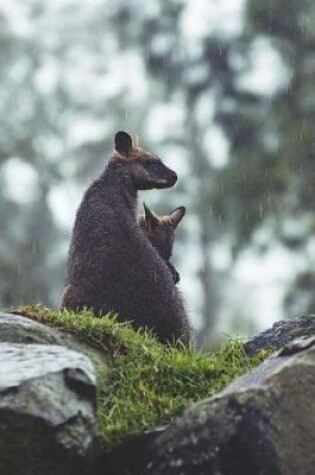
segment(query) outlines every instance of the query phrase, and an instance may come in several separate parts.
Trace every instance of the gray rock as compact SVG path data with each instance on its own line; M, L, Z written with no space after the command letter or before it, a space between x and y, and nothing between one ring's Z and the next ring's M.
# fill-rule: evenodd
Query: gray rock
M277 322L270 328L260 333L245 343L245 351L249 356L253 356L263 349L267 348L271 348L275 350L279 349L294 339L301 337L309 337L315 335L315 315L308 315L306 316L301 316Z
M108 358L104 351L100 351L96 349L84 342L79 340L74 336L38 322L24 316L0 312L0 342L6 342L30 344L52 344L64 346L84 354L90 358L95 366L101 367L103 376L106 377L105 371L108 366Z
M0 313L0 342L25 343L52 344L60 345L64 343L64 339L61 333L47 326L25 317L7 313Z
M301 351L305 350L314 346L315 339L315 335L310 337L305 336L292 341L287 344L278 352L278 356L289 356L295 354L296 354Z
M49 345L0 343L0 475L44 475L88 473L95 445L96 429L95 407L96 403L95 378L94 370L88 358L79 353L61 346Z
M101 453L96 465L94 473L103 475L107 474L114 475L137 475L141 474L144 467L148 460L148 456L150 452L150 448L154 440L165 430L166 426L158 426L153 429L144 431L138 434L131 436L126 439L116 447L110 450L104 451Z
M175 420L152 444L150 459L143 473L153 475L197 475L313 475L315 463L315 340L306 342L304 350L300 342L266 361L254 371L237 380L216 396L198 403L186 410L183 415Z

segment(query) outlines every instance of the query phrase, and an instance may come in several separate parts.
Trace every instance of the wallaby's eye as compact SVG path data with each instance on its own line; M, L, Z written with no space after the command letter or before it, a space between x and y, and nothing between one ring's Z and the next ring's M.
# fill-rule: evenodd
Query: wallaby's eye
M159 162L157 161L159 160L154 159L154 158L149 156L145 156L144 158L143 156L142 162L145 167L147 166L151 166Z
M157 160L150 158L146 159L145 158L144 167L152 173L160 173L161 171L161 163Z

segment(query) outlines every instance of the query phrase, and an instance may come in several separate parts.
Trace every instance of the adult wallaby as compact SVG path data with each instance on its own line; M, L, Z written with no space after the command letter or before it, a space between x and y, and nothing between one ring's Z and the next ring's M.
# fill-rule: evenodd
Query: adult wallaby
M179 274L174 266L169 262L172 255L173 248L175 237L175 231L185 214L186 209L183 206L175 209L167 215L162 216L158 216L143 203L145 213L138 216L139 223L148 239L159 254L166 263L172 275L175 284L179 282L180 278Z
M147 239L139 225L137 217L137 190L159 189L171 187L177 182L177 174L165 166L157 156L139 148L130 135L125 132L118 132L114 139L115 149L104 171L97 180L93 182L86 192L77 213L71 241L68 259L66 287L60 308L79 310L85 307L91 309L97 316L116 312L119 321L130 321L135 328L149 327L161 342L172 342L178 339L188 346L191 340L191 333L182 300L174 284L171 272L156 250Z

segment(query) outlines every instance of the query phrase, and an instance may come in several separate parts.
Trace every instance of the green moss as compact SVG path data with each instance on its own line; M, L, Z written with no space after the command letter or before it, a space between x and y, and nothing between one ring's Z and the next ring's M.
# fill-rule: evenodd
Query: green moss
M129 324L120 324L116 322L115 317L97 318L87 311L76 314L69 312L59 312L39 307L24 307L19 309L19 313L73 334L80 340L86 342L111 355L111 369L109 377L107 369L95 364L98 375L98 414L102 440L107 447L118 443L125 437L170 421L171 418L193 402L212 395L223 388L234 379L250 370L262 361L269 354L265 351L253 358L246 357L241 341L226 342L219 351L208 354L182 348L176 348L160 344L147 332L134 331Z

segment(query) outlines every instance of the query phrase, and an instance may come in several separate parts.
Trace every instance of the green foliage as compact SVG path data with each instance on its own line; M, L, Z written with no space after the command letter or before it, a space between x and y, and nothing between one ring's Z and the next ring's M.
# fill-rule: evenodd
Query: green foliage
M125 437L167 422L191 403L210 396L223 388L234 379L250 370L262 361L269 354L265 352L254 358L245 357L243 345L240 341L231 341L223 345L221 349L213 353L204 354L198 351L161 345L148 332L142 331L134 331L129 324L117 324L115 317L97 318L87 311L76 314L69 312L60 312L40 307L22 307L19 312L38 321L58 328L63 331L74 334L79 340L86 342L110 355L111 369L108 380L107 372L98 366L98 415L102 440L106 446L118 444Z

